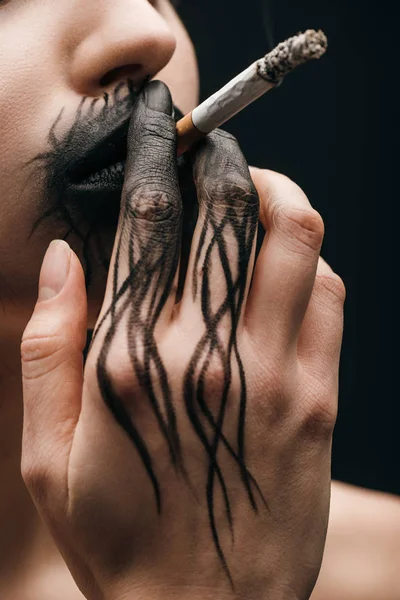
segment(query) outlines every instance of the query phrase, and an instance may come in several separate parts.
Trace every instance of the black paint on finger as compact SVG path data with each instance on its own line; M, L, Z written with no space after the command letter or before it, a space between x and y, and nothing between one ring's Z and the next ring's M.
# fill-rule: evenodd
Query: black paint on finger
M187 412L193 428L200 439L208 456L209 466L206 493L209 516L212 533L217 552L226 573L232 584L232 578L222 549L215 515L214 494L216 479L221 487L228 521L233 535L233 527L229 496L222 471L218 463L218 451L221 443L228 451L239 471L252 508L257 512L258 508L253 490L257 491L265 507L265 499L256 481L245 464L245 423L247 400L247 389L245 372L238 345L238 324L243 310L251 256L255 239L259 214L259 200L245 160L235 139L224 131L216 131L203 140L192 153L194 165L194 176L198 192L201 227L199 232L192 276L192 300L199 303L205 331L195 349L185 376L184 385L184 395ZM228 441L223 431L228 399L232 395L233 378L240 381L236 444ZM223 386L220 394L213 394L213 406L210 406L210 395L206 393L207 376L215 364L222 366ZM229 315L229 335L221 323ZM218 306L214 299L217 288ZM212 436L208 434L210 425L212 429ZM215 285L214 280L223 282Z
M135 386L150 410L166 443L172 464L183 473L180 442L169 377L158 348L155 332L168 300L174 293L174 283L179 262L182 210L177 170L175 121L172 117L172 103L169 89L160 82L151 82L139 97L133 111L128 137L128 153L119 229L112 275L112 302L95 331L94 339L101 327L106 327L105 339L97 361L97 371L100 391L106 404L135 445L150 478L159 511L162 503L158 478L147 444L133 422L130 409L118 396L118 392L112 385L112 374L107 367L107 362L117 335L128 340L128 351ZM122 332L122 319L128 328Z
M148 407L166 444L172 464L191 486L189 476L185 469L176 415L176 393L183 391L186 410L194 430L205 451L208 467L205 489L211 532L219 559L232 586L233 580L223 552L214 505L214 493L216 482L220 486L232 539L234 534L234 522L225 474L217 459L220 444L226 449L240 475L253 511L259 511L255 491L266 507L264 496L245 463L245 422L247 398L246 378L237 338L239 320L243 310L250 260L258 223L258 199L244 159L235 140L227 134L218 131L200 144L194 156L194 172L201 212L202 229L195 257L193 284L194 300L200 303L205 332L199 340L182 379L182 390L172 390L168 373L158 347L155 330L167 301L175 292L174 283L178 266L181 241L182 207L177 172L175 123L169 112L172 108L169 92L164 84L152 83L138 100L135 106L128 138L129 148L119 232L112 275L112 300L93 337L104 327L106 331L97 361L98 384L104 401L117 421L132 441L143 463L153 489L158 512L162 511L162 487L159 474L149 444L132 417L133 412L119 395L107 363L118 335L128 339L128 354L135 382L134 388ZM210 406L207 394L207 370L216 358L223 366L223 389L216 406ZM232 394L233 377L240 385L238 401L236 440L230 440L223 431L228 399ZM225 281L226 293L217 308L213 307L211 276L212 268L219 268ZM228 342L221 334L221 323L228 315L230 331ZM236 257L233 265L229 250L233 248ZM126 330L122 331L122 322L128 323Z
M144 98L147 108L172 116L173 107L171 94L165 84L158 80L154 80L148 84L144 91Z

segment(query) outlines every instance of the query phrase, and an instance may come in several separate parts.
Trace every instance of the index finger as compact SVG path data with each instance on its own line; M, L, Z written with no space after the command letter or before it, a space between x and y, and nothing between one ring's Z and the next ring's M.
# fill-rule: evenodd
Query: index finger
M106 319L112 327L121 329L120 322L125 322L124 331L135 329L136 339L153 334L156 326L162 327L169 322L175 301L175 287L180 254L181 200L177 173L176 150L176 128L172 113L173 106L169 90L161 81L152 81L138 98L133 111L128 137L128 150L119 224L111 261L104 301L95 335Z

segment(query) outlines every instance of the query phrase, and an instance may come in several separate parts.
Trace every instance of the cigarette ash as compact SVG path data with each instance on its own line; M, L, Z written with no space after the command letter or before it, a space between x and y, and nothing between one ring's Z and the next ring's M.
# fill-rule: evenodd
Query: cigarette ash
M277 83L288 73L298 66L311 60L320 58L326 51L328 43L327 38L321 30L317 31L309 29L281 43L262 59L258 60L258 72L261 77L272 83Z

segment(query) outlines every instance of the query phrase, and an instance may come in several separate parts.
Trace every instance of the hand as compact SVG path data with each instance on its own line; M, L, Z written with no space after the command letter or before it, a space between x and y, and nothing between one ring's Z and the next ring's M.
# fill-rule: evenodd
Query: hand
M221 131L214 132L193 152L194 176L200 208L181 300L176 302L179 265L182 210L175 155L175 129L169 92L163 84L151 83L134 108L128 142L128 156L120 217L104 301L84 370L82 360L87 324L84 274L77 256L62 242L55 250L67 259L66 282L55 287L56 296L51 297L48 276L62 273L56 262L42 266L39 300L22 339L24 414L22 473L36 505L51 531L80 589L89 599L122 600L233 598L302 600L310 596L321 564L329 511L331 437L336 417L338 368L342 331L343 283L319 257L324 225L301 190L287 178L269 171L249 170L235 139ZM268 232L255 265L255 236L259 216Z

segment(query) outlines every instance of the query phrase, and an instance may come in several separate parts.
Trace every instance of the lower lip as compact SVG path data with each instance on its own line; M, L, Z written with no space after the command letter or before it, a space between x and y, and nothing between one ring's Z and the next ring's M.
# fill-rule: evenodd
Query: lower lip
M65 201L68 197L71 206L75 206L78 213L83 216L85 222L89 223L92 229L110 229L114 234L118 224L125 171L125 160L93 174L84 180L76 182L72 181L66 182L65 192Z
M114 231L118 224L125 173L125 161L122 161L100 171L81 181L66 180L64 191L66 203L69 199L70 204L75 207L79 214L83 215L84 219L94 227L105 228L110 228ZM184 155L178 158L178 168L185 169L186 165L186 157Z
M125 172L125 160L103 169L102 170L92 174L84 180L77 182L71 182L70 187L75 191L95 193L97 191L103 194L105 192L109 191L122 190Z

